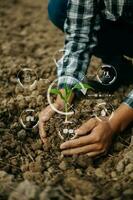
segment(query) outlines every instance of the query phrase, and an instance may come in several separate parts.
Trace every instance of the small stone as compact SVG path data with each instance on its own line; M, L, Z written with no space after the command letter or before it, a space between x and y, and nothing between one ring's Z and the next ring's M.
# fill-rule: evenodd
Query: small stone
M37 103L38 105L42 105L43 101L43 96L41 95L40 94L37 98Z
M114 149L115 151L119 152L124 149L124 145L121 143L119 142L115 144Z
M49 168L51 164L51 162L49 161L45 163L46 168Z
M26 131L23 129L21 130L17 133L18 139L23 140L26 138Z
M18 162L17 163L17 159L13 158L15 159L11 159L11 164L15 166L17 166Z
M116 172L114 171L111 172L111 177L114 178L117 176Z
M90 176L93 174L94 174L95 168L92 167L94 166L89 165L86 171L86 173L89 177Z
M67 161L66 163L64 160L59 164L59 168L62 170L66 170L68 167Z
M42 144L40 140L36 141L36 142L32 144L32 148L34 151L39 150L42 148Z
M4 122L0 122L0 128L5 128L5 126Z
M117 172L123 172L124 170L124 165L123 161L119 161L116 167Z
M90 165L92 164L92 159L91 159L86 155L82 155L81 157L80 155L76 161L77 165L82 168L86 168Z
M105 174L101 168L97 168L95 171L96 176L100 178L106 177L105 176Z
M43 156L39 155L36 157L36 162L38 163L42 163L43 159Z
M130 175L130 177L133 181L133 171Z
M123 194L127 196L128 194L128 196L131 195L129 196L133 195L133 189L131 188L132 189L128 189L123 192Z
M22 95L17 95L17 98L16 96L17 101L20 101L24 99L24 96Z
M21 171L24 172L28 171L29 167L27 164L23 164L21 167Z
M130 161L128 162L133 162L133 151L131 150L132 151L128 151L125 155L125 157Z
M34 172L29 171L25 171L23 174L24 181L25 180L31 181L32 179L32 173Z
M131 163L127 165L125 169L125 172L123 173L128 174L133 171L133 164Z
M79 194L76 194L75 199L77 200L81 200L82 198L83 197Z
M8 196L8 193L10 193L12 189L13 186L14 188L14 176L12 175L7 174L5 171L0 171L0 195L1 197L1 193L2 195L3 193L5 198L7 194Z
M33 172L38 172L43 171L44 168L43 165L39 164L41 163L36 162L32 162L30 163L29 164L29 170Z
M114 197L118 197L119 196L119 192L116 190L112 190L110 193L114 200Z
M82 175L83 174L81 170L82 169L76 169L77 174Z
M48 168L48 172L51 174L55 172L53 171L55 171L53 167L49 167L51 168Z
M35 199L39 199L38 194L39 190L38 186L37 186L32 183L31 184L28 180L24 180L26 181L21 182L15 190L15 191L12 192L9 197L9 200L15 200L13 199L19 200L21 196L21 200L26 200L24 199L28 200Z
M115 198L120 196L120 187L119 183L115 183L112 187L111 189L110 187L110 193L113 198L112 198L113 200L115 196Z
M9 182L12 182L14 178L14 176L13 175L9 175L4 171L0 171L0 182L3 182L3 184L5 180Z

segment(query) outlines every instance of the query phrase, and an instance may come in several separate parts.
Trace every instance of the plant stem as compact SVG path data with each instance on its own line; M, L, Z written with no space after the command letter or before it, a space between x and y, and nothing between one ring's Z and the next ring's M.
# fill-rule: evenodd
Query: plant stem
M68 110L67 107L67 101L65 101L65 110L66 114ZM69 121L68 120L67 113L65 117L65 122Z

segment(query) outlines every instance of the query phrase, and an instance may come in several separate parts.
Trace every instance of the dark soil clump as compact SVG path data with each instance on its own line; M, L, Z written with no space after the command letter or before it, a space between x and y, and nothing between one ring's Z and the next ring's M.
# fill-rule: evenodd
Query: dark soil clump
M41 0L36 1L30 0L6 0L0 2L0 103L0 195L0 200L8 200L29 200L33 199L38 200L54 200L52 199L62 200L133 200L133 144L130 143L133 130L132 126L122 134L116 136L108 154L100 158L93 159L89 159L86 155L82 156L62 157L59 147L63 140L73 137L75 129L92 116L95 106L99 103L105 101L112 104L116 108L121 102L123 98L132 88L132 86L121 88L110 97L94 99L87 96L76 101L74 106L75 114L70 117L71 124L63 124L65 117L57 114L46 124L49 145L46 147L40 140L37 127L34 129L24 129L20 122L20 117L22 112L27 109L34 109L37 114L48 104L46 98L48 86L56 77L56 68L52 59L55 52L63 47L63 34L51 25L48 20L46 11L48 3ZM18 72L25 67L27 66L38 74L37 84L33 88L27 89L22 88L18 83L16 79ZM63 129L70 129L70 135L66 134L63 139L58 135L63 133ZM91 66L98 65L99 60L93 57Z

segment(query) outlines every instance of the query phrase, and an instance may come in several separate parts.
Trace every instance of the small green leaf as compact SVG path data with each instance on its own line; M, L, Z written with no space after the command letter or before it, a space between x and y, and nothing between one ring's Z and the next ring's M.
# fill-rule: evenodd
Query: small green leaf
M67 98L69 98L72 94L72 89L69 88Z
M61 99L65 101L65 99L63 95L62 94L59 89L55 88L54 88L50 90L50 93L53 94L60 95Z
M80 89L78 90L82 89L81 85L78 83L75 85L74 86L72 89Z
M66 83L65 84L64 88L65 90L65 97L66 101L67 101L69 97L70 97L72 93L72 89L68 87Z
M84 88L85 89L92 89L93 91L93 89L89 84L85 83L80 83L82 84L77 83L73 88L73 89L77 89L80 90Z
M54 94L58 95L59 94L60 96L60 91L58 89L54 88L50 90L51 95L52 94Z
M90 89L94 90L94 88L93 88L88 84L82 84L85 89Z

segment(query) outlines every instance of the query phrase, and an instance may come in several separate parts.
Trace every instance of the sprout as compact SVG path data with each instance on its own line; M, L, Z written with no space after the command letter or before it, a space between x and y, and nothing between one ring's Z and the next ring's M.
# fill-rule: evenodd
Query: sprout
M88 90L89 89L94 89L88 84L82 84L78 83L73 86L72 88L68 87L67 83L65 83L64 86L64 91L65 91L63 95L60 90L61 89L56 88L52 88L50 91L51 94L59 95L61 99L62 99L64 103L64 107L65 113L67 113L69 109L68 106L70 106L69 102L69 98L71 97L73 90L77 90L79 91L83 89L83 88ZM68 122L68 118L66 114L65 121L66 124Z

